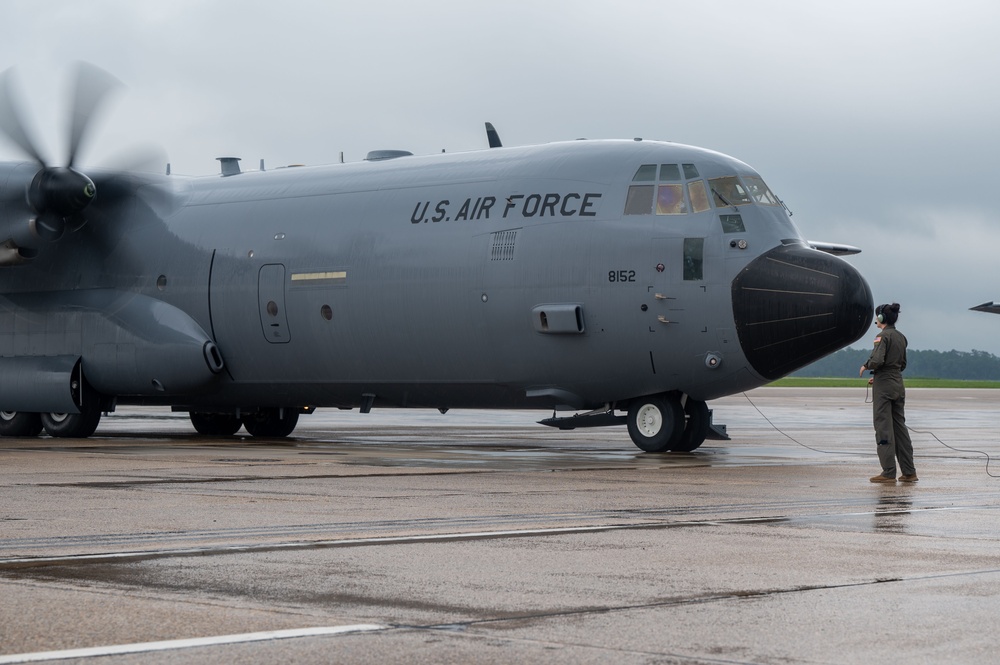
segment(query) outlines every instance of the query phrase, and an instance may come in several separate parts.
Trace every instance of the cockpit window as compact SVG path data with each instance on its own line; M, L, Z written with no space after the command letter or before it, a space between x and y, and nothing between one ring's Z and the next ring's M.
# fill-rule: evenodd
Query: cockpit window
M674 215L687 213L687 208L684 197L683 184L658 184L656 213L659 215Z
M677 164L660 164L660 173L659 180L662 182L680 182L681 180L679 168Z
M736 176L726 176L717 178L710 179L709 182L713 197L716 207L724 207L745 205L753 202L749 194Z
M683 280L690 281L703 280L704 238L685 238L683 246Z
M746 184L750 195L755 202L762 205L767 205L776 206L781 204L778 200L759 176L744 176L743 180Z
M633 182L651 182L656 180L657 168L655 164L641 165L633 178Z
M704 180L697 180L688 183L688 192L693 212L698 213L710 209L710 205Z
M625 209L625 215L651 215L654 190L654 185L634 185L629 187Z
M661 164L642 164L634 174L626 199L625 215L644 215L654 213L658 215L683 215L693 211L697 213L712 209L705 181L700 179L697 167L693 164ZM727 192L734 188L738 188L740 204L752 202L747 198L746 189L735 176L724 178L718 178L712 181L714 190L716 181L720 181L718 187Z
M727 234L732 233L742 233L746 231L741 215L737 214L720 214L719 216L723 232Z

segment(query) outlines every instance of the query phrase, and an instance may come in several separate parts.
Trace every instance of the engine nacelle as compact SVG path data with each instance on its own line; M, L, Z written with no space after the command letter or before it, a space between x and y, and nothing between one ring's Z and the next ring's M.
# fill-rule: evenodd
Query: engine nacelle
M28 190L39 171L38 165L30 162L0 164L0 266L12 266L22 264L36 257L40 248L44 242L35 229L35 221L38 215L33 209L28 199Z
M15 333L0 340L0 411L71 411L71 381L85 382L100 394L108 396L156 396L193 393L209 387L223 369L223 359L215 343L189 315L170 304L141 294L102 289L0 296L0 317L18 312L22 322ZM73 378L77 361L83 371Z

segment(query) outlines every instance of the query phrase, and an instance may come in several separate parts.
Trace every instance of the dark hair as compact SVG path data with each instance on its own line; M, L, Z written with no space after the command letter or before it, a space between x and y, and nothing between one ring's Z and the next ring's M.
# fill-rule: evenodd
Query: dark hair
M877 307L875 312L877 317L881 316L881 322L887 325L892 325L897 321L900 310L900 306L897 302L892 304L884 304Z

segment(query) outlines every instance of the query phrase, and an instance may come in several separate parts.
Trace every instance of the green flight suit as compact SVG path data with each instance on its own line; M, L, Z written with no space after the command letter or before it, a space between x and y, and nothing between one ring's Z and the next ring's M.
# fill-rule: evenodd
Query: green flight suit
M903 475L915 475L912 444L905 422L904 408L905 404L905 389L901 373L906 368L906 355L907 339L892 325L886 325L876 338L874 348L865 366L869 370L873 370L873 419L879 460L885 477L895 477L897 459Z

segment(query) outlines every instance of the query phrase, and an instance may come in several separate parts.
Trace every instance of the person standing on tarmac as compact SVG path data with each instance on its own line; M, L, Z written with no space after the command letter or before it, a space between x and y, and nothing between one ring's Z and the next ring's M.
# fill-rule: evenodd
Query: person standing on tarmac
M895 326L901 306L897 303L880 305L875 310L875 322L880 331L874 342L874 349L865 364L861 366L859 375L863 376L865 371L873 371L873 376L868 382L872 384L873 406L873 419L877 445L877 453L882 469L882 473L869 479L874 483L896 483L896 460L903 474L898 479L903 482L914 482L918 480L913 460L912 443L904 420L905 390L901 372L906 368L907 339Z

